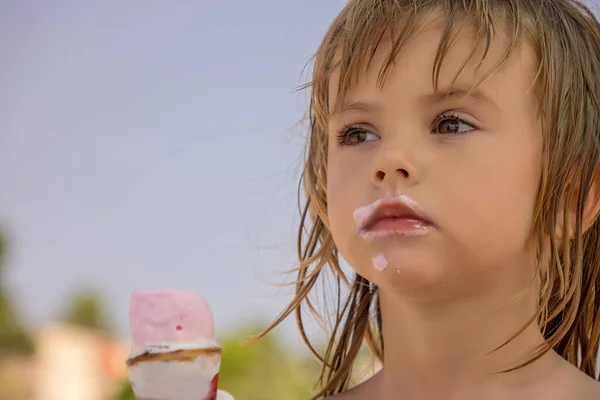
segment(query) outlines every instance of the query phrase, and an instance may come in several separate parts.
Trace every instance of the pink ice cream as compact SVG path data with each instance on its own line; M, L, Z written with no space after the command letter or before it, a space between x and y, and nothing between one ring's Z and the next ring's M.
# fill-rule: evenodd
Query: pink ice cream
M212 313L208 304L204 298L198 294L190 291L174 290L155 290L153 291L137 291L132 294L130 301L130 328L133 347L140 348L167 343L175 344L195 342L200 339L214 341L214 321Z

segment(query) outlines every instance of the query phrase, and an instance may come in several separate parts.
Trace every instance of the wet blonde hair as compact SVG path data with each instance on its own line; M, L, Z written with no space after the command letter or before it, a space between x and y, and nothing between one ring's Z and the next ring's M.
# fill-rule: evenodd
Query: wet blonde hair
M352 369L363 343L367 344L371 353L383 363L383 344L378 287L356 273L350 278L342 271L329 225L326 194L328 141L326 131L330 95L339 100L355 85L364 69L369 66L380 43L391 39L391 49L379 73L379 84L383 85L386 76L402 46L416 34L427 19L433 16L444 25L433 68L432 79L434 90L438 90L438 76L443 62L462 24L473 28L476 45L470 58L483 46L485 59L495 34L501 30L509 39L503 55L477 84L503 65L525 40L535 50L538 62L535 86L544 140L542 177L532 225L531 238L537 250L541 287L538 312L535 316L548 344L538 350L521 366L529 364L552 349L587 374L597 379L597 358L600 336L600 239L600 225L596 216L590 221L584 221L584 205L598 173L599 160L600 98L600 26L590 10L577 0L350 0L332 23L314 57L313 79L306 87L312 89L309 115L310 129L301 183L306 201L302 211L297 245L298 261L295 298L258 338L267 334L294 311L302 338L322 364L317 398L338 393L348 388ZM319 280L329 273L334 276L337 297L332 329L323 356L312 345L305 331L303 313L306 307L319 321L324 319L309 297ZM568 238L569 206L561 215L561 198L575 207L575 235L561 245L556 241L555 230L559 217L564 219L564 236ZM329 93L329 80L333 70L339 73L339 93ZM341 296L346 287L349 292L347 296Z

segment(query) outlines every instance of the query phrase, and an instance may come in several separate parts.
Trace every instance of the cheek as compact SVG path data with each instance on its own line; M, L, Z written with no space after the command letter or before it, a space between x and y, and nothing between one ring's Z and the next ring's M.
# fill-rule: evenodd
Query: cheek
M334 157L330 162L328 166L327 185L327 203L329 226L332 235L338 249L345 258L348 259L348 251L352 242L356 235L356 227L352 215L355 208L362 204L358 203L364 194L360 187L360 178L346 168Z
M463 179L458 182L459 190L449 187L444 191L447 195L449 226L455 226L454 233L455 239L468 249L470 257L479 259L481 263L492 262L524 250L529 235L540 177L538 170L530 161L518 163L498 163L492 164L480 163L478 168L471 168L462 172Z
M331 173L331 169L329 168L327 186L327 199L328 215L331 231L337 231L344 230L347 226L349 222L347 216L350 205L348 204L351 197L351 189L346 179L344 179L335 172Z

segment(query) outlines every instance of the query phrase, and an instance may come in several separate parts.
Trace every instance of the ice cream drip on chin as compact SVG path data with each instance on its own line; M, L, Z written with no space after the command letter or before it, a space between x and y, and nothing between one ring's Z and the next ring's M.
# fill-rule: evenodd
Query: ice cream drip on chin
M388 261L385 256L381 253L378 253L374 255L372 259L373 261L374 268L379 271L383 271L387 266L388 265Z

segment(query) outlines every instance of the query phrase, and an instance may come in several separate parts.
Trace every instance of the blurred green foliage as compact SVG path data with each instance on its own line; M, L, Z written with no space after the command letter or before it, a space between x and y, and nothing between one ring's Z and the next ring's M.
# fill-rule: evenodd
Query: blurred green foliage
M117 396L115 400L136 400L134 394L128 381L126 380L121 384L121 388L118 392Z
M311 397L311 388L316 380L319 369L317 362L312 359L307 359L296 356L282 344L278 337L273 332L254 343L242 347L239 342L261 330L265 325L261 325L255 328L240 329L235 334L225 335L220 341L223 348L223 354L219 387L231 393L236 399L245 400L305 400Z
M31 354L34 350L33 342L21 323L18 316L11 299L9 291L3 279L5 264L6 237L0 233L0 354Z
M67 323L102 332L110 332L113 330L105 311L105 307L104 299L100 291L90 288L79 288L68 296L65 308L62 313L60 320Z

